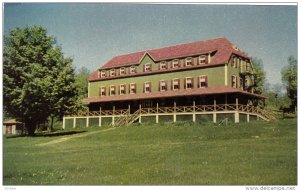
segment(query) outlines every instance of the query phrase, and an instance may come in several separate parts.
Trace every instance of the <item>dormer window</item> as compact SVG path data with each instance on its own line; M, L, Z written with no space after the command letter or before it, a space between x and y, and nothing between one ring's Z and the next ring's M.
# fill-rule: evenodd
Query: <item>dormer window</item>
M185 66L192 66L192 59L193 58L189 57L185 59Z
M144 65L144 72L148 72L151 71L151 65L152 64L148 63Z
M200 57L199 55L199 64L206 64L207 63L206 60L206 56L205 55L201 55Z
M131 66L130 68L130 72L131 74L136 73L136 66Z
M160 70L167 69L167 65L166 61L164 61L160 63Z
M120 69L120 75L125 75L126 73L126 71L124 67L123 67L121 68Z
M106 77L106 71L105 70L101 70L100 75L101 79L102 78Z
M115 69L111 69L110 72L110 76L115 76Z
M175 68L179 67L179 61L180 60L176 59L172 61L172 67Z

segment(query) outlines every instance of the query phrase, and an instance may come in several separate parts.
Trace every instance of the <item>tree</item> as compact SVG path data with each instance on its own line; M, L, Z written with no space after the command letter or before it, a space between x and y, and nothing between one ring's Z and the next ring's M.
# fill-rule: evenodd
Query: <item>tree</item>
M282 81L286 88L287 92L287 96L290 98L291 102L291 107L295 108L295 112L296 111L297 101L297 59L296 59L292 56L291 55L288 59L288 66L284 67L281 72L282 76Z
M78 74L76 74L76 85L78 86L79 90L80 99L81 98L86 98L88 95L88 78L90 74L90 72L87 68L83 67L79 69Z
M45 121L50 116L62 116L63 114L72 113L76 109L78 101L78 91L75 83L74 70L71 65L73 60L64 57L62 51L56 44L54 37L48 36L46 29L36 26L30 27L28 26L23 29L18 28L10 31L10 33L4 37L3 64L3 92L4 110L11 116L25 123L26 128L28 131L29 135L34 135L37 124Z
M254 79L255 83L253 89L254 87L254 93L261 94L264 92L265 88L264 89L266 82L266 74L263 67L263 63L261 59L253 58L252 61L253 68L255 73Z

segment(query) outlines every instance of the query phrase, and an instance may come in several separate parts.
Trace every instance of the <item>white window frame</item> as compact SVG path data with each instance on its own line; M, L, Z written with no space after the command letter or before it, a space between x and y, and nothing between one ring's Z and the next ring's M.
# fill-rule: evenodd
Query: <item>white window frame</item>
M144 82L144 93L151 93L151 83L149 80L148 82ZM149 91L145 91L147 90L148 87L149 89Z
M231 86L235 88L239 87L237 85L237 76L233 75L231 76L234 77L235 86L233 86L233 82L232 80Z
M130 72L131 74L136 73L136 66L130 66Z
M160 89L160 91L167 91L167 81L165 80L161 80L159 81L160 85L159 83ZM164 84L165 89L161 88L163 87L162 84L163 82Z
M206 64L206 55L201 55L197 58L199 59L199 64L201 65ZM204 61L203 63L201 62Z
M203 75L199 76L199 82L198 82L199 84L199 88L206 88L207 87L207 83L206 78L207 80L207 75ZM205 86L202 86L201 82L202 83L203 82L202 79L204 79Z
M180 83L179 81L178 83L179 78L175 78L173 79L172 80L172 89L173 91L176 90L174 91L179 90L179 82ZM174 85L177 85L178 87L177 89L173 88L176 86ZM176 82L177 84L174 83Z
M125 75L126 68L125 67L121 67L123 68L120 68L120 75Z
M119 95L125 95L126 93L126 85L124 84L120 84L119 87ZM124 89L124 93L121 93L121 87L124 87L123 91Z
M160 70L167 69L167 62L166 61L162 61L161 63L160 61ZM162 67L163 66L165 67Z
M100 87L100 97L106 96L106 87L105 86L102 86ZM102 95L103 92L105 92L105 95ZM104 90L104 91L103 91Z
M192 59L194 58L190 57L187 57L185 60L185 66L192 66Z
M186 85L185 83L186 90L187 89L192 89L193 87L193 81L192 83L193 78L191 77L186 77L185 80ZM191 87L188 87L188 79L191 80L190 84L191 82Z
M130 83L129 88L130 86L129 90L129 94L136 94L137 91L136 88L137 90L136 85L135 83ZM132 86L134 89L134 93L132 90Z
M172 68L178 68L179 66L179 62L180 64L179 59L174 59L172 62ZM175 66L176 65L178 66Z
M110 76L117 76L116 75L116 70L114 69L110 69ZM114 75L112 75L112 74L113 74Z
M101 78L105 78L106 76L106 70L101 70L100 75Z
M111 96L115 96L116 94L116 86L115 85L111 85L109 89L110 90L109 95ZM111 91L112 93L112 86L114 89L114 95L112 95Z
M145 72L147 72L151 71L151 63L146 63L144 67L145 67Z

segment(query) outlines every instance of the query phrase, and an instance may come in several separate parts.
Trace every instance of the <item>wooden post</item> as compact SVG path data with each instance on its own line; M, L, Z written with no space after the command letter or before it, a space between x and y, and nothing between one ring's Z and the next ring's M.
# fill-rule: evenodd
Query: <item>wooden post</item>
M89 117L87 115L86 122L86 127L89 127Z
M101 111L101 107L100 105L100 109L99 122L99 127L101 127L102 123L101 125L102 118Z
M176 102L174 100L174 111L173 118L173 122L176 122Z
M216 111L216 100L214 95L214 111Z
M113 110L112 123L113 127L114 126L115 118L114 113L115 115L115 106L113 106Z
M130 115L130 104L128 104L128 109Z
M63 117L63 129L65 129L65 117Z
M73 120L73 128L77 127L76 126L76 117L74 117Z
M141 102L139 105L139 122L141 125Z
M250 116L248 112L247 117L247 122L250 122Z
M158 108L159 106L158 105L158 101L157 103L157 107L156 105L157 109L156 119L156 123L159 123Z
M217 123L217 115L214 111L213 116L213 123Z
M196 122L196 118L195 109L195 100L193 100L193 122Z
M227 110L227 106L228 102L227 98L227 94L225 94L225 110Z
M236 98L236 105L235 118L235 123L239 123L239 117L238 104L238 98Z

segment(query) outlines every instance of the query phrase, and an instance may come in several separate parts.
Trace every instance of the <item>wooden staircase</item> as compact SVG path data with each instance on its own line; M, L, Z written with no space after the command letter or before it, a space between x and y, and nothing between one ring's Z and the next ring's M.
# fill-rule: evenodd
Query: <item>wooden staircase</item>
M262 109L258 108L257 110L257 114L260 115L258 116L267 121L277 120L277 119L276 115L272 112Z
M133 114L130 114L128 111L128 114L117 118L114 122L114 124L111 123L110 126L116 127L127 126L131 124L137 120L140 116L140 110L135 111Z

